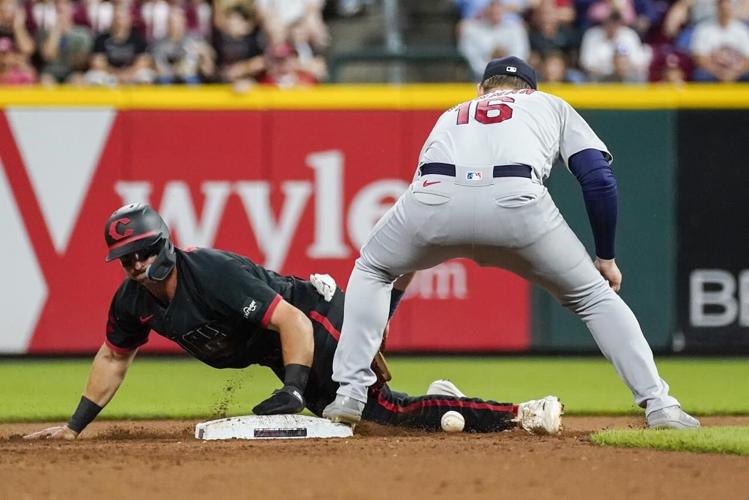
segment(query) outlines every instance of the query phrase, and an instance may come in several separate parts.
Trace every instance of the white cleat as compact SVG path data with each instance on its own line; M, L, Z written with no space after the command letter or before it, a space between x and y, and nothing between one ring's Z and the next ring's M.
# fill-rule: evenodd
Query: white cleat
M523 429L532 434L542 435L549 434L560 434L562 427L562 415L564 412L564 406L557 396L548 396L542 399L523 402L518 405L518 413L516 421Z
M648 428L659 429L695 429L700 427L700 422L685 412L677 405L656 410L646 416Z
M360 422L365 403L361 402L349 397L340 395L336 395L334 401L324 408L322 415L328 419L335 423L342 423L354 426Z
M437 395L454 397L459 398L466 398L467 396L458 389L450 380L444 379L440 379L432 382L429 386L426 393L428 395Z

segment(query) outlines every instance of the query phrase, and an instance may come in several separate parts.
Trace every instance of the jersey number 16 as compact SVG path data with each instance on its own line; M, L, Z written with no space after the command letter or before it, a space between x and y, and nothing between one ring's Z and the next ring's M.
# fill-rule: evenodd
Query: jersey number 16
M484 124L491 124L500 123L513 117L513 109L505 103L515 103L515 98L503 96L497 98L480 101L476 107L474 118L477 122ZM458 109L457 125L469 124L469 110L472 100L460 105ZM496 114L489 115L493 110Z

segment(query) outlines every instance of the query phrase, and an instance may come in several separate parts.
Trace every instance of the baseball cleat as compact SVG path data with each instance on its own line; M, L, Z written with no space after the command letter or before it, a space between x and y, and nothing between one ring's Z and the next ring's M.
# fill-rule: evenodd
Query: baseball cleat
M562 426L562 415L564 412L564 406L561 402L558 397L550 395L542 399L523 402L518 405L518 414L515 420L523 429L532 434L542 435L547 434L557 434L561 432Z
M347 396L337 395L334 401L324 408L322 415L335 423L343 423L351 425L356 425L361 420L361 416L365 405L364 403Z
M646 418L648 427L654 429L694 429L700 427L700 422L685 412L677 405L650 412Z
M440 379L432 382L429 386L426 392L426 395L437 395L454 397L459 398L466 398L467 396L458 389L454 383L446 379Z

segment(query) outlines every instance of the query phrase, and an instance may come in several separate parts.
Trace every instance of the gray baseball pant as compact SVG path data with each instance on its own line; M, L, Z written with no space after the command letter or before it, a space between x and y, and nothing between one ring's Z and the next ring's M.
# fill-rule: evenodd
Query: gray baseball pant
M342 332L333 363L333 380L341 384L337 393L363 402L367 401L367 388L377 380L369 366L380 345L387 320L392 282L400 275L417 270L430 268L451 258L469 258L482 265L504 268L546 289L561 303L584 321L605 357L612 362L619 376L633 393L635 402L648 413L680 403L668 394L669 386L659 376L651 350L632 311L600 275L584 247L566 223L543 185L529 179L512 177L493 179L491 169L487 169L481 182L466 181L462 168L455 177L432 175L420 177L378 223L363 246L348 283ZM423 180L431 183L423 188Z

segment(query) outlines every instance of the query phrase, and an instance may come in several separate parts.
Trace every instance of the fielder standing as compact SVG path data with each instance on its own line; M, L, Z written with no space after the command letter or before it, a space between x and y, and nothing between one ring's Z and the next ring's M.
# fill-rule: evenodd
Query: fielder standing
M356 262L349 281L342 334L334 360L333 379L340 384L336 398L322 413L332 420L356 424L367 401L367 388L375 381L370 365L378 348L387 319L391 287L395 279L414 270L429 268L451 258L464 257L483 265L505 268L545 288L562 304L583 320L603 353L632 392L636 403L644 408L649 427L686 428L699 427L699 422L680 409L679 401L669 395L669 386L660 378L652 354L634 314L617 294L623 278L613 257L617 211L617 186L610 164L613 156L580 115L561 98L537 91L536 71L515 56L490 61L478 87L479 97L443 112L421 150L415 179L408 190L373 229ZM559 155L580 182L595 241L595 262L565 222L543 184Z

